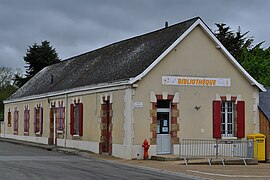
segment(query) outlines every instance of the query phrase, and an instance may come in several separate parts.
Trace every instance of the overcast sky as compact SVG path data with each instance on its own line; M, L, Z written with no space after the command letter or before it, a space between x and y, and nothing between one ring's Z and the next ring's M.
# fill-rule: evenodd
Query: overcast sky
M0 66L24 69L24 65L23 56L25 55L27 48L35 43L39 44L45 40L49 41L56 50L60 58L64 59L131 37L159 29L164 27L165 20L171 25L200 15L203 20L212 30L216 30L215 23L225 23L236 31L239 25L242 32L250 31L248 36L253 36L256 43L265 41L264 48L270 45L270 0L0 0Z

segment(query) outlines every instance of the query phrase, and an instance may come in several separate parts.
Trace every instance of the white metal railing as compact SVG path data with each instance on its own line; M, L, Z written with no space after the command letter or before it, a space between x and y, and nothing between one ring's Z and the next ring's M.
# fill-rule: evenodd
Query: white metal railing
M225 165L225 159L232 158L241 158L246 166L246 159L253 159L257 157L254 157L254 144L253 140L217 140L195 139L183 139L180 141L180 145L179 152L180 158L184 158L186 166L187 164L189 159L198 159L203 158L208 160L209 165L211 165L212 158L213 159L219 159L221 160L223 165Z
M0 137L5 137L5 122L4 121L0 121Z

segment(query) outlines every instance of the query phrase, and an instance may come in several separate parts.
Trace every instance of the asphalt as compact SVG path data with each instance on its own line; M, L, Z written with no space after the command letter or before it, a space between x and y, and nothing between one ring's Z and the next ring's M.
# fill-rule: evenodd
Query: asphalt
M266 163L260 162L258 164L238 165L226 165L224 166L219 163L214 163L210 166L207 162L207 160L193 160L189 162L189 165L185 165L183 160L166 161L146 160L127 160L115 157L102 154L97 154L92 152L76 149L70 148L66 148L50 145L39 144L30 142L21 141L10 139L4 138L0 138L0 141L18 144L40 148L50 151L54 151L61 152L67 154L81 156L87 158L92 158L110 162L117 163L144 168L152 169L169 173L178 173L183 174L190 175L199 179L203 178L206 179L243 179L258 179L262 180L266 179L270 179L270 163Z

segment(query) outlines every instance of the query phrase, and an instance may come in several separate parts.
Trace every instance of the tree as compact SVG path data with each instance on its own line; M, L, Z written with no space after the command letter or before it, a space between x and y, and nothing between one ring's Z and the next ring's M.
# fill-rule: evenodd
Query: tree
M3 101L5 100L17 90L17 87L16 87L12 85L5 85L7 86L0 87L0 119L4 117L4 106Z
M270 47L266 49L261 48L262 42L254 46L253 43L254 39L245 37L249 32L241 33L240 26L235 34L230 28L230 27L223 23L220 24L215 25L219 28L215 32L216 36L226 48L236 59L250 75L262 84L266 86L270 86Z
M251 48L254 40L252 37L250 38L245 37L248 33L249 32L241 33L241 28L239 27L236 33L233 32L230 27L223 23L216 23L216 25L218 28L219 29L215 31L215 35L226 48L234 57L237 61L240 61L241 53L242 55L242 50L245 48Z
M12 68L4 67L0 67L0 87L4 87L11 84L13 80L14 70L13 72Z
M13 85L14 83L14 74L17 72L19 72L19 69L13 70L12 68L4 67L0 67L0 119L3 118L4 114L4 106L3 101L16 91L18 89Z
M260 46L261 44L257 45L254 48L250 49L244 48L242 53L241 60L241 64L249 73L249 74L259 82L264 85L269 87L270 85L270 47L266 49L261 48Z
M36 74L45 67L55 63L60 62L60 60L56 51L50 44L48 41L44 41L39 45L35 43L27 49L26 55L24 56L24 60L26 64L25 69L26 67L26 73L24 78L19 76L15 76L15 83L20 87L33 77Z

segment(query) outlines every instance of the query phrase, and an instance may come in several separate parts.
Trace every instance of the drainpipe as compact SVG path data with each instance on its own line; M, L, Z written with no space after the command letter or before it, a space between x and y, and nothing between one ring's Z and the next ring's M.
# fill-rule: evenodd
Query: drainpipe
M67 133L67 123L68 117L67 119L68 115L67 117L68 112L67 114L68 106L68 95L66 92L65 97L65 129L64 144L65 149L66 147Z

